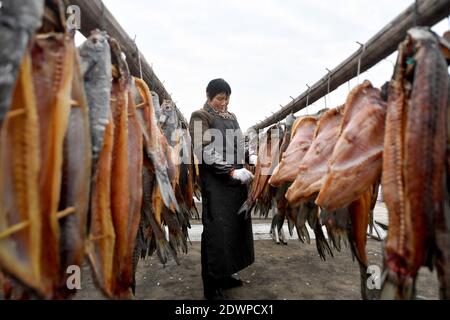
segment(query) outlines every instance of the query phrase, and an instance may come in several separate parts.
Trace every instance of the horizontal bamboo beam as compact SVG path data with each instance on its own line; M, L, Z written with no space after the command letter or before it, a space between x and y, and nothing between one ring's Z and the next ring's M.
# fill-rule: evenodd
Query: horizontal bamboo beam
M92 30L97 29L106 31L109 35L117 40L121 46L122 51L126 54L129 67L131 74L136 77L140 77L141 71L143 80L149 85L150 89L158 94L161 102L165 99L171 99L170 95L165 88L163 84L156 75L151 67L144 57L137 48L135 43L121 26L116 19L103 3L101 0L68 0L69 4L79 6L81 11L81 21L80 31L85 37L89 37ZM178 115L183 122L187 123L182 113L177 109Z
M450 0L418 0L386 26L353 54L338 66L332 70L306 91L280 110L261 122L253 126L251 129L260 130L270 126L283 120L292 112L295 113L307 107L307 100L310 105L322 98L328 93L328 83L330 92L336 89L340 86L358 75L358 66L360 63L360 73L363 73L384 59L397 50L399 43L405 39L408 30L416 24L423 26L432 26L439 22L450 14Z

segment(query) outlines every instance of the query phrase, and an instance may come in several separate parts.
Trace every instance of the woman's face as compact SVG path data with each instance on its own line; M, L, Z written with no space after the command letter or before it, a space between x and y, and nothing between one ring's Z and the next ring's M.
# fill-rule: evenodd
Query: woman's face
M222 93L217 95L212 99L208 99L208 102L213 108L217 109L222 110L226 109L230 101L230 95L229 97L226 93Z

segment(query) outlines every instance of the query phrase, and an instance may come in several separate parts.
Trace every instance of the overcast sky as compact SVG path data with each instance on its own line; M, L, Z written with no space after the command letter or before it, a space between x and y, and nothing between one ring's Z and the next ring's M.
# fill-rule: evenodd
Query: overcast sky
M202 107L205 100L205 89L209 80L220 77L230 82L233 92L229 109L236 114L243 131L290 101L289 96L296 97L306 90L306 84L313 84L326 74L325 68L333 69L359 48L355 41L366 42L414 1L408 0L321 0L229 0L225 1L207 0L135 0L131 1L115 0L104 0L105 4L132 38L137 34L137 44L147 61L152 64L156 74L161 80L187 119L193 111ZM384 61L359 77L361 82L366 78L372 81L377 87L392 77L393 66L390 62ZM343 103L348 93L347 83L330 95L328 106L336 106ZM447 18L433 29L441 34L450 27ZM311 113L326 106L323 98L307 111ZM355 79L350 84L351 88L358 83ZM395 63L395 56L391 56L390 60Z

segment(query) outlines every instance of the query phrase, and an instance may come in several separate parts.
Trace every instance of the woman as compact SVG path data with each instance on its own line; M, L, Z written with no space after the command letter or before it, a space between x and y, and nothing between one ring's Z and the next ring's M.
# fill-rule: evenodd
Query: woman
M199 161L201 187L202 191L202 217L203 229L201 247L202 276L205 298L209 300L225 299L222 290L243 285L241 281L232 277L233 274L251 265L254 261L254 250L251 218L245 218L245 214L237 215L238 211L247 198L247 186L253 178L252 173L244 168L245 160L244 139L235 115L227 111L232 88L222 79L217 79L210 82L207 88L207 101L202 109L193 113L190 122L190 132L194 146L194 151Z

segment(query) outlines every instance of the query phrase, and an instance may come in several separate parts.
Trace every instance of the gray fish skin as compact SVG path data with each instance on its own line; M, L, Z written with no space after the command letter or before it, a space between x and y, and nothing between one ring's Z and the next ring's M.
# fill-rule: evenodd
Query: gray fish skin
M157 93L152 91L151 93L152 95L152 99L155 112L156 118L159 119L161 114L161 106L158 94Z
M5 116L9 109L11 103L14 86L22 60L24 54L31 35L41 26L44 7L44 0L2 0L0 10L0 128L2 124Z
M170 101L165 101L162 105L160 109L160 116L156 118L159 120L159 124L170 146L173 147L176 142L177 141L173 141L174 136L173 135L175 131L179 128L179 124L180 122L177 115L174 104Z
M93 161L93 170L95 171L99 155L102 149L106 127L109 123L110 115L110 103L112 82L111 53L107 38L107 34L98 30L94 30L89 38L79 47L79 51L81 59L81 68L85 84L85 90L89 108L89 116L92 139Z

